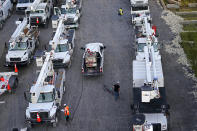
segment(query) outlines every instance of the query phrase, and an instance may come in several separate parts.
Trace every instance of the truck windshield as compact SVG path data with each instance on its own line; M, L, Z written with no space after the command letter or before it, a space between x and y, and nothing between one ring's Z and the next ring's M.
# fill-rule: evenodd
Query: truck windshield
M66 8L61 8L61 14L69 14L67 13L71 14L75 14L76 12L76 8L72 8L64 9Z
M68 44L61 44L57 45L57 46L55 50L56 53L61 52L65 52L69 50Z
M31 12L33 14L41 13L44 13L44 10L36 10Z
M18 3L30 3L30 0L18 0Z
M52 102L54 99L53 93L51 92L47 92L49 93L40 93L40 95L38 99L38 103Z
M145 43L138 43L138 52L144 52L144 46L147 44Z
M132 11L139 11L148 10L148 6L143 6L145 7L132 7Z
M15 45L11 44L10 45L9 49L10 51L19 50L26 50L27 48L27 43L25 42L17 42Z

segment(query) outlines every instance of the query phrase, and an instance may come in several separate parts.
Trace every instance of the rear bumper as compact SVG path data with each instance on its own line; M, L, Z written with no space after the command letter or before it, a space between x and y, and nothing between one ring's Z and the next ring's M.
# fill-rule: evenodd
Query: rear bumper
M69 65L69 63L53 63L53 67L56 68L62 68L70 66Z
M102 75L102 72L93 72L91 73L87 72L83 72L85 73L81 73L85 76L95 76Z

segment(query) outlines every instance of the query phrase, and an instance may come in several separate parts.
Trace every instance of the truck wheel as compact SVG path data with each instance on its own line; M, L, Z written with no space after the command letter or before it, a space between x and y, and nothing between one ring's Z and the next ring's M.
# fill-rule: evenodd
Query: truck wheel
M56 127L58 122L58 117L56 115L55 120L54 124L53 122L52 125L54 127Z
M30 129L34 126L33 125L32 123L28 123L27 126L28 129Z
M3 23L0 23L0 31L3 27Z

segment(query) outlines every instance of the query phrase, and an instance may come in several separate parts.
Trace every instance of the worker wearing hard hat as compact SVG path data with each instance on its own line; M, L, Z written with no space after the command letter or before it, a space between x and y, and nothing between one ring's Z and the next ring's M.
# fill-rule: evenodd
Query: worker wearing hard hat
M123 9L121 8L119 8L118 15L122 16L123 14Z
M69 110L69 105L68 107L65 103L64 105L64 112L66 120L67 120L68 122L70 113Z

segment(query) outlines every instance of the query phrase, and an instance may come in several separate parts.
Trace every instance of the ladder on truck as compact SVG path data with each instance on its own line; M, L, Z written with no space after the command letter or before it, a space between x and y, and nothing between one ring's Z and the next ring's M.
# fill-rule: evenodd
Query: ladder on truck
M46 57L44 61L44 64L43 64L39 75L35 85L34 84L34 88L32 88L30 92L31 92L31 100L33 104L37 103L39 96L43 86L44 86L45 82L45 80L47 77L48 76L52 76L54 73L53 64L52 62L54 51L59 41L59 37L61 34L64 27L63 26L63 20L61 19L58 26L57 30L52 42L53 42L53 47L51 51L50 52L46 52Z

